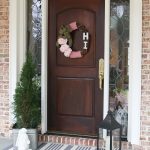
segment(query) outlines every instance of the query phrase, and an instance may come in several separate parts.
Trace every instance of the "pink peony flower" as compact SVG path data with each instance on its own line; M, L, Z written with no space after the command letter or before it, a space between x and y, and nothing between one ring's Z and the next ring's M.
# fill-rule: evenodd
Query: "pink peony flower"
M69 24L70 27L72 31L77 29L77 25L76 22L73 22Z
M67 39L61 38L59 38L57 42L58 42L58 44L62 45L67 44Z
M65 50L64 55L65 57L69 57L72 51L72 50L73 49L69 48Z
M63 54L69 47L69 45L65 44L63 45L61 45L60 50Z

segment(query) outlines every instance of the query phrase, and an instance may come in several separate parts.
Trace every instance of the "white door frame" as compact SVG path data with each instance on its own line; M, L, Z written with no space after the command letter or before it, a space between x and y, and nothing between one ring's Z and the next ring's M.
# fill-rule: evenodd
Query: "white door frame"
M130 65L129 70L129 110L128 133L128 140L133 144L139 144L140 134L140 113L141 91L141 67L142 35L142 0L134 1L130 0L130 33L129 62ZM17 79L18 79L20 70L25 59L26 45L26 0L12 0L9 2L10 6L10 23L9 21L10 29L10 59L10 64L9 66L10 70L9 75L10 73L9 80L9 92L10 106L13 99L13 97L16 85ZM41 101L42 107L42 133L45 133L47 130L47 62L48 40L47 42L48 36L48 0L42 0L42 62L42 75L41 79L42 91ZM104 85L104 106L103 117L105 117L107 113L108 109L109 91L109 38L110 4L110 0L105 0L105 39L104 48L105 69L104 74L105 72ZM10 117L10 121L12 122L12 117ZM12 112L12 109L9 110Z

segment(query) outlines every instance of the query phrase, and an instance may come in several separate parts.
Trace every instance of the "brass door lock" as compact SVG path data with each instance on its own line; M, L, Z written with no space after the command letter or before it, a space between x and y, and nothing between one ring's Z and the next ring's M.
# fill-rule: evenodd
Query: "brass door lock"
M102 82L104 78L104 59L102 58L100 59L99 60L99 87L101 91L102 89Z

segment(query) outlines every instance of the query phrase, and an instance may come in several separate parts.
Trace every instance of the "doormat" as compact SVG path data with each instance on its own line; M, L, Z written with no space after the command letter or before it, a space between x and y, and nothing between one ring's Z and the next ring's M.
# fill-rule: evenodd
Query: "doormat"
M40 144L38 148L38 150L97 150L97 148L95 147L81 146L75 145L71 145L56 143L42 143L44 144ZM11 146L11 149L10 147L5 149L2 150L17 150ZM105 150L105 148L99 148L99 150Z
M37 149L40 150L97 150L97 148L95 147L79 146L77 145L71 145L56 143L47 143L47 144L43 146L44 147ZM106 150L103 148L99 148L99 150Z

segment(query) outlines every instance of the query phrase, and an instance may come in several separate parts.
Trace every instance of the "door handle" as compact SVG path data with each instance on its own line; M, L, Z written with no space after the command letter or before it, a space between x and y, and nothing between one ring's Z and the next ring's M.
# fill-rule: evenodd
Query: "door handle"
M102 82L104 78L104 59L102 58L100 59L99 60L99 87L101 91L102 89Z

